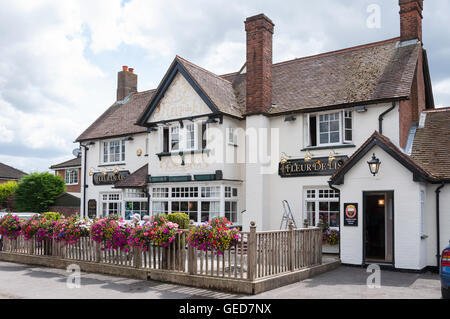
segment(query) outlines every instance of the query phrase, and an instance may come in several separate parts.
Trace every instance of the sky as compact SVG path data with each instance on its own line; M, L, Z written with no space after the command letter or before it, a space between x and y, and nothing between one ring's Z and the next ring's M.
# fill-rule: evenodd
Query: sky
M238 71L245 61L245 18L263 12L276 24L273 43L273 61L278 62L400 36L398 0L323 0L319 1L293 0L226 0L48 0L0 0L0 161L29 173L36 171L47 171L51 165L73 158L71 151L79 146L74 141L85 129L115 101L118 72L123 64L134 68L138 77L138 91L156 88L175 56L178 55L217 74L223 74ZM450 106L450 33L447 29L450 0L426 0L424 4L424 46L427 50L435 99L437 106Z

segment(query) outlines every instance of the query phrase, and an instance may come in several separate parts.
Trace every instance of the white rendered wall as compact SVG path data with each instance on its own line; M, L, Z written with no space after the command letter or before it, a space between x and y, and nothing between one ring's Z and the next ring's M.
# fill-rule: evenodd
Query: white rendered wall
M341 226L341 259L343 263L360 265L363 261L363 191L394 191L394 256L396 268L420 270L424 265L421 247L420 218L420 206L419 202L420 190L420 184L413 181L413 174L380 148L376 146L345 175L345 184L338 186L341 191L341 211L342 213L344 203L358 203L359 209L359 220L358 227ZM371 157L374 152L381 162L379 174L375 177L370 174L367 162ZM341 214L341 225L343 225L343 215Z

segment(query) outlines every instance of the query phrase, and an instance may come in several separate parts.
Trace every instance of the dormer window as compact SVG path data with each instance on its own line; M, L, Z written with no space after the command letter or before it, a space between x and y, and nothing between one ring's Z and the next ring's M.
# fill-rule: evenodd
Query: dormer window
M306 147L318 147L329 146L352 143L353 136L352 132L353 128L353 116L352 111L339 111L337 112L333 112L312 114L308 114L307 119L305 136L307 137L306 142Z

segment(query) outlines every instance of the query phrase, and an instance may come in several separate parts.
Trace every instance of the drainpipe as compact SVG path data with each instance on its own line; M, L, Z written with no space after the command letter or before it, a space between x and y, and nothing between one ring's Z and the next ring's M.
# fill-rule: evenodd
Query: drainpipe
M396 102L392 102L392 107L391 107L380 115L378 121L379 119L379 133L382 134L383 134L383 127L382 123L385 115L386 115L393 110L396 106Z
M333 186L333 182L331 180L327 182L330 188L339 193L339 211L340 213L341 209L340 203L341 205L340 191L339 189ZM338 224L340 240L339 238L339 259L341 259L341 224L340 220L341 216L340 215L342 214L339 214Z
M437 262L438 272L440 272L440 266L439 268L441 254L440 241L440 195L441 189L445 186L445 182L441 182L443 183L436 189L436 224L437 230L436 228L437 238L437 252L436 256Z
M86 216L86 209L85 211L86 205L86 190L87 186L86 181L86 174L87 156L87 151L90 149L86 146L94 144L91 142L90 142L86 145L84 145L80 143L80 147L83 147L85 151L84 154L84 167L83 190L83 211L84 219Z

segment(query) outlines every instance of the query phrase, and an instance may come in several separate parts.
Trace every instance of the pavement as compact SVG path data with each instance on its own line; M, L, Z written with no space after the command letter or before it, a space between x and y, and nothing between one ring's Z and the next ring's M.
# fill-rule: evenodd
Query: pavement
M439 275L430 273L419 274L395 272L385 270L381 271L380 288L368 288L366 282L369 275L363 268L341 266L337 269L310 279L260 294L256 296L245 296L152 281L146 281L88 273L80 273L80 288L69 288L67 284L69 273L64 270L4 262L0 262L0 299L32 299L36 298L51 299L109 299L113 298L128 299L196 299L263 298L308 299L312 298L323 299L350 298L364 299L368 298L387 299L411 298L416 299L439 299L441 296ZM72 285L75 281L69 280Z

